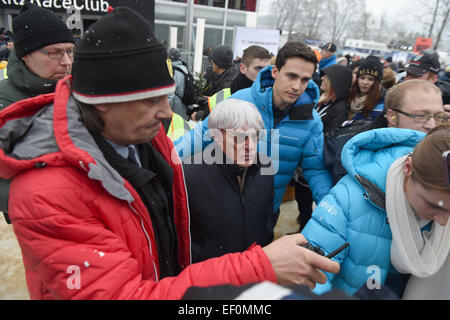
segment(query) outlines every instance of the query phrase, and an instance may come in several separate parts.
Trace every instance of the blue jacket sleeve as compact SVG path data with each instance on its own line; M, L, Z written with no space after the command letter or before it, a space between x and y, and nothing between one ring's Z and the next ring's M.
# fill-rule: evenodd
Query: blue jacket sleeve
M304 147L300 166L305 177L311 189L315 203L318 203L328 194L332 187L332 180L330 175L325 166L323 152L323 146L324 142L323 137L323 130L322 132L323 125L316 111L314 110L315 125L312 128L311 136L306 143Z
M347 189L344 184L338 183L324 199L319 204L313 212L312 216L302 232L307 241L314 246L318 246L324 251L326 255L343 245L347 240L349 219L348 218L349 198ZM317 294L322 294L332 289L332 280L337 275L330 273L325 273L327 277L327 283L322 285L318 284L313 292ZM343 262L347 258L349 247L331 259L341 264L341 271Z
M210 118L208 117L197 124L194 129L191 130L175 141L174 142L175 147L178 154L181 160L187 159L191 157L195 154L202 151L213 141L209 132L208 119Z

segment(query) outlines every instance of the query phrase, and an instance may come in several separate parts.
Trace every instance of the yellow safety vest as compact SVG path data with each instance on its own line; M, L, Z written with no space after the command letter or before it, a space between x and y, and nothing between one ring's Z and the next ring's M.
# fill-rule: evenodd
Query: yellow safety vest
M231 89L229 88L225 88L223 89L212 96L208 99L208 104L210 112L212 112L212 111L216 105L231 96Z
M167 136L173 141L177 140L179 138L184 135L185 131L185 122L188 126L190 130L190 125L179 115L175 113L173 113L171 122L169 128L167 132Z
M0 64L0 69L3 69L3 73L2 77L3 76L0 80L3 79L8 79L7 70L7 66L8 62L6 61L1 61Z

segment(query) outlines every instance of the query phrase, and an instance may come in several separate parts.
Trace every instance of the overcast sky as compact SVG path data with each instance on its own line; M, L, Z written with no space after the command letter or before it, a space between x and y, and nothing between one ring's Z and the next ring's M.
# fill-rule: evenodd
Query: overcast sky
M404 12L404 8L410 7L410 0L365 0L367 8L373 13L378 15L385 14L391 17L394 17L400 15ZM260 12L263 14L270 12L270 3L272 3L272 0L260 0ZM360 1L356 0L354 1Z
M366 0L366 4L368 11L371 11L376 14L381 14L385 13L390 16L402 13L409 6L411 1L407 0Z

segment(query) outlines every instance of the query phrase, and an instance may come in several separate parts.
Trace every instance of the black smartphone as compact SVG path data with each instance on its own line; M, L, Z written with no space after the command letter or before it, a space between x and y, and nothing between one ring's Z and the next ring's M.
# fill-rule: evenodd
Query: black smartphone
M330 259L337 255L338 254L343 250L349 246L349 244L347 241L346 243L334 251L325 256L325 257Z

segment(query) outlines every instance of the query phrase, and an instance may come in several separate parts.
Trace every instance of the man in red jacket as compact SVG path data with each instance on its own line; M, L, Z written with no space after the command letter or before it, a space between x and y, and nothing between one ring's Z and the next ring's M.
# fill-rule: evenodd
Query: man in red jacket
M73 74L59 81L55 93L18 102L0 112L0 177L12 179L9 208L12 223L22 251L29 291L32 299L179 299L190 286L204 287L225 284L239 285L270 280L282 284L304 284L314 287L316 282L323 282L327 279L321 271L338 272L339 264L298 246L306 241L300 234L285 237L265 247L253 246L244 252L231 254L191 265L190 222L185 185L181 164L173 145L161 126L161 120L172 116L167 95L175 89L166 62L166 51L156 39L144 18L128 8L118 8L91 26L75 51Z

